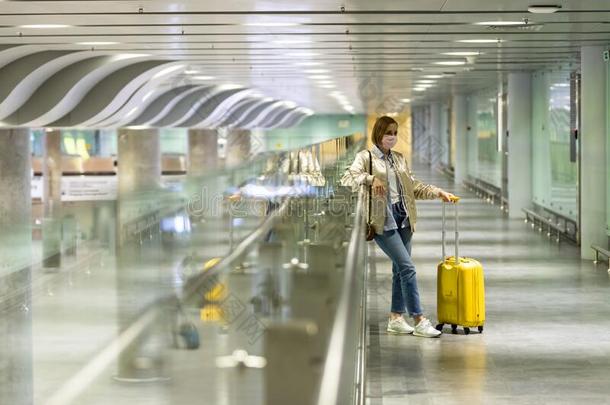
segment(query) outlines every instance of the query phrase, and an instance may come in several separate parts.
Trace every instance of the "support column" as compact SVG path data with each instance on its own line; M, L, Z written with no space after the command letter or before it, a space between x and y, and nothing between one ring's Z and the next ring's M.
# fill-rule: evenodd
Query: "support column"
M468 167L468 159L467 106L466 96L462 95L454 95L452 99L452 138L454 139L455 151L455 156L454 181L456 185L460 185L467 179Z
M27 129L0 130L0 190L4 191L0 199L0 297L0 354L0 404L33 404L32 343L31 289L31 206L31 172L30 135Z
M189 129L188 134L188 167L187 172L189 176L197 177L204 175L211 170L218 169L218 134L216 130L194 129Z
M429 127L430 129L428 134L429 136L429 146L428 157L430 164L434 166L441 158L441 152L440 148L441 142L441 130L440 126L441 116L441 106L439 102L435 102L430 105L430 122Z
M251 142L250 131L246 130L230 130L227 135L226 156L226 162L225 167L230 168L243 164L249 159L250 155Z
M581 48L581 67L582 77L581 86L582 94L581 98L580 173L580 208L581 258L586 259L593 259L594 255L590 247L591 243L606 246L607 238L605 226L606 220L606 189L607 185L606 160L606 119L607 115L606 100L606 66L603 60L604 46L586 46Z
M532 180L533 176L532 159L532 78L530 73L512 73L508 74L507 108L508 152L508 192L509 218L525 218L522 209L529 208L532 202Z
M62 175L61 130L52 130L44 133L43 170L43 202L44 206L43 227L43 267L46 269L58 269L61 265L62 219L61 185Z
M159 264L164 259L159 232L159 191L161 179L161 163L159 131L155 129L138 130L120 129L118 133L118 189L116 237L117 296L118 304L118 330L123 331L147 308L153 305L163 287ZM163 350L166 333L159 331L167 326L163 321L158 320L119 355L116 380L127 382L155 381L163 378L164 354Z
M445 166L450 167L450 159L449 155L450 151L450 138L449 115L449 105L444 101L440 103L440 105L439 140L439 163Z

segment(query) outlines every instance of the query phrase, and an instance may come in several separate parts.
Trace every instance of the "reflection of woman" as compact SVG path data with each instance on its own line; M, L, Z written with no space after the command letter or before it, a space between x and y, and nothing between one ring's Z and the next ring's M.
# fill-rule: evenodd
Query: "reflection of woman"
M411 237L415 227L417 215L415 203L416 199L441 199L448 202L456 198L453 194L431 185L424 184L414 178L403 155L391 150L397 142L398 123L390 117L380 117L375 123L372 134L373 148L359 152L341 182L345 185L350 185L355 188L363 184L372 186L371 222L375 230L375 240L378 245L393 261L392 295L391 312L387 328L387 332L437 338L440 334L423 315L418 291L415 267L411 257ZM415 327L410 326L401 315L405 312L405 305L409 314L414 320ZM369 174L369 162L372 162L372 174Z

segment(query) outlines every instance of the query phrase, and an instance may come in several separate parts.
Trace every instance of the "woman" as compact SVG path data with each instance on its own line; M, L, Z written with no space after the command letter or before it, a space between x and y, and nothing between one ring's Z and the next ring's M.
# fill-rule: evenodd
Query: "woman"
M392 118L385 116L379 118L375 123L372 134L373 148L359 152L342 180L343 185L351 185L354 189L363 184L372 187L371 222L375 231L374 240L393 262L392 293L391 313L387 328L388 333L411 334L424 337L438 337L442 333L431 326L430 321L423 316L417 285L415 266L411 258L411 238L416 226L416 214L415 199L434 199L439 198L447 202L454 202L458 197L435 186L424 184L414 178L403 155L391 150L397 142L398 123ZM410 326L403 317L405 306L414 321L414 327ZM368 172L372 160L372 175Z

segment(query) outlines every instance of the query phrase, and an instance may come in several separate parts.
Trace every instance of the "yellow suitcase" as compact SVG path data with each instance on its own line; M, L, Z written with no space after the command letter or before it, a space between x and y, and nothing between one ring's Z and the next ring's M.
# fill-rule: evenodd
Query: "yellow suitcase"
M443 260L437 267L437 308L438 322L437 329L442 331L444 324L450 324L452 328L452 333L456 334L458 325L463 326L465 334L470 334L470 327L477 327L482 334L485 321L485 305L484 276L482 264L475 259L459 257L458 252L459 241L458 220L458 205L456 201L455 206L455 254L452 258L445 255L445 203L443 203L442 226L442 248ZM459 258L456 264L455 257Z

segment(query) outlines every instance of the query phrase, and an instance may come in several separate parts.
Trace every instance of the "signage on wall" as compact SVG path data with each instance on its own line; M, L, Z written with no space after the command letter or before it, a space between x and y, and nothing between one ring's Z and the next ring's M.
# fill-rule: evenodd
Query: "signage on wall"
M117 199L118 191L117 176L64 176L61 183L62 195L62 201L111 201ZM162 183L163 187L172 191L181 191L185 176L183 175L168 175L162 177ZM31 183L31 199L43 199L43 184L41 176L33 176Z

